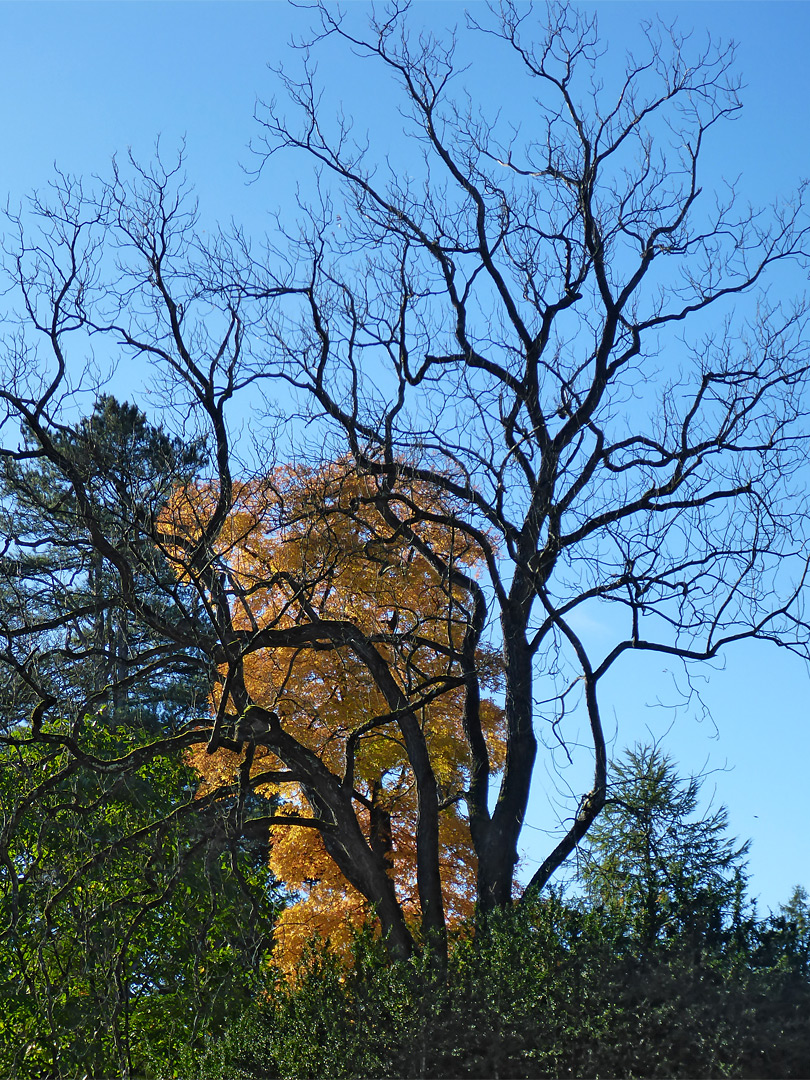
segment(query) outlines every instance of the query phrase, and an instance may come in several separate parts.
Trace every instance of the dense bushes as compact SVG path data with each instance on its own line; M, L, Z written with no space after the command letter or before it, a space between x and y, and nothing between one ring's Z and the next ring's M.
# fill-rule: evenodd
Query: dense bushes
M314 944L293 978L271 977L254 1005L202 1053L189 1051L159 1076L211 1080L324 1077L807 1077L810 1069L810 902L801 887L777 914L759 919L745 896L747 847L728 837L726 810L698 813L701 778L680 778L674 763L656 746L634 748L612 766L608 806L580 854L576 889L568 897L557 891L469 926L452 944L447 972L430 965L429 951L406 962L391 963L371 928L354 938L353 960L347 964L324 943Z
M745 850L727 837L725 811L698 814L699 780L679 778L673 764L655 749L636 748L611 773L610 803L582 856L570 892L555 891L462 928L451 943L447 970L438 967L434 950L392 964L373 924L354 935L351 957L316 941L290 978L261 959L272 928L257 921L249 892L273 896L264 849L242 852L241 879L224 856L191 859L169 893L158 862L132 849L114 845L122 821L149 821L159 809L165 818L186 795L189 770L180 764L155 776L144 765L127 788L92 800L92 811L79 816L75 799L82 773L51 787L44 819L31 810L12 855L21 868L27 850L44 891L38 905L31 891L0 951L0 1072L18 1080L101 1079L120 1074L116 1062L124 1045L130 1076L153 1080L250 1080L334 1077L805 1077L810 1075L810 900L801 887L776 914L760 919L745 895ZM79 897L47 906L54 867L64 874L99 846L102 837L110 847ZM33 750L2 769L2 790L42 774L42 756ZM146 901L160 889L170 901L132 924L135 901ZM163 839L177 850L182 836L166 831Z
M728 932L725 942L708 951L691 942L671 942L642 953L608 914L584 910L553 895L528 910L498 917L481 929L474 940L458 940L453 948L446 980L421 961L389 964L378 942L367 933L356 938L354 966L347 969L324 947L314 948L293 981L269 985L264 998L201 1055L188 1055L170 1076L197 1076L204 1080L257 1080L261 1077L691 1077L695 1076L806 1077L810 1063L810 988L806 971L783 950L776 961L775 938L786 931L785 917L749 922L743 932Z

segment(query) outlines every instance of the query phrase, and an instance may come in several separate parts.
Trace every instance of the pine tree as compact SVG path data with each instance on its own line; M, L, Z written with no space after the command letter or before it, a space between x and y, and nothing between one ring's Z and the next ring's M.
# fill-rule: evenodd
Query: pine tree
M589 833L580 855L579 875L590 903L614 916L625 932L647 950L656 942L690 939L708 944L719 942L726 928L741 921L745 880L745 857L749 847L728 836L728 814L724 807L698 814L702 781L698 776L680 777L672 759L655 745L637 745L611 765L607 804Z
M114 567L102 557L82 521L74 491L65 478L65 470L31 453L31 457L3 459L0 480L2 531L8 539L0 560L0 627L8 638L11 655L20 642L19 673L32 671L21 655L29 648L25 627L51 622L51 631L38 634L38 661L33 670L36 683L59 700L63 715L103 707L108 723L137 723L152 730L178 729L207 700L211 674L192 652L179 650L126 610ZM183 443L152 424L137 407L102 394L90 415L63 430L56 446L80 480L92 513L112 545L125 548L136 570L136 591L166 620L193 606L196 618L205 619L189 589L175 580L155 540L154 523L176 485L189 481L204 461L204 447L198 442ZM22 677L4 687L5 725L23 722L36 694Z

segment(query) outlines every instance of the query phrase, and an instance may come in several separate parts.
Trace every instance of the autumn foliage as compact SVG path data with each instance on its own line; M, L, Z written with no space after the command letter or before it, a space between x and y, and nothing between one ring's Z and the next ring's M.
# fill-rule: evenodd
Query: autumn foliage
M476 861L466 818L464 796L470 772L463 730L463 688L458 677L458 656L468 617L464 596L449 588L423 556L386 525L370 480L358 480L343 462L321 470L279 468L268 479L243 484L235 494L235 507L219 537L218 558L227 560L235 626L256 631L320 619L351 620L384 656L409 701L416 704L440 791L441 880L446 912L451 925L471 915L475 894ZM283 728L316 754L333 773L351 779L356 816L372 847L385 859L407 918L416 926L420 915L416 879L416 794L412 771L394 717L363 663L349 648L274 648L259 649L244 656L244 682L253 702L277 714ZM318 828L276 825L269 840L269 866L296 899L280 917L277 933L279 961L292 964L315 931L339 947L371 913L367 900L344 877L327 852ZM304 817L310 809L302 784L261 782L261 774L284 768L270 750L258 744L250 768L256 791L279 799L279 812ZM200 796L235 783L243 753L223 748L211 756L200 746L189 757L200 775ZM200 490L178 496L172 508L175 529L194 533L212 512L214 494ZM447 514L428 537L430 545L474 573L479 556L468 540L446 527ZM497 769L504 757L501 709L490 699L481 706L492 763ZM478 665L490 694L498 692L500 672L497 654L481 652ZM223 712L224 670L211 710Z

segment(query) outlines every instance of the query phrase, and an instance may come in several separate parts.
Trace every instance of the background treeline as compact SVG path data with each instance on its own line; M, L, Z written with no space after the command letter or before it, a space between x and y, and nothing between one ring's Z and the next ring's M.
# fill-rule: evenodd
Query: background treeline
M761 919L746 894L745 846L737 846L728 836L725 809L697 815L700 779L680 779L672 761L655 746L635 748L612 767L611 800L583 849L569 893L555 892L489 919L455 941L446 975L428 961L390 964L372 935L358 935L351 965L345 966L325 945L315 946L293 981L271 982L249 1009L201 1054L192 1049L159 1075L229 1078L349 1076L432 1077L806 1077L810 1060L810 902L801 886L778 912Z
M166 823L158 846L147 828L139 843L138 819L172 821L168 808L182 806L193 777L184 765L151 767L99 802L96 816L73 809L79 786L93 782L77 774L64 778L43 750L3 762L4 801L42 769L51 770L53 800L28 814L18 832L31 860L25 890L3 894L7 926L14 902L20 907L1 947L0 1072L21 1079L119 1076L122 1054L133 1076L214 1080L280 1077L806 1076L810 1059L810 899L801 887L777 913L759 917L746 892L745 849L728 837L725 810L700 811L700 778L680 778L674 763L656 746L634 748L612 767L609 803L572 869L570 884L456 931L445 971L428 950L408 961L392 963L372 926L355 935L350 956L317 939L295 972L284 974L272 963L272 921L285 898L266 871L266 849L229 852ZM126 750L124 728L116 736L100 731L98 752Z

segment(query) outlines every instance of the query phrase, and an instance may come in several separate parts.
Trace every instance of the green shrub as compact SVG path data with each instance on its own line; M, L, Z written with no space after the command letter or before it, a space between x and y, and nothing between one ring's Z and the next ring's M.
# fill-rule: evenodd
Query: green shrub
M173 1075L208 1080L257 1080L261 1078L378 1077L489 1077L512 1078L569 1077L796 1077L808 1075L810 1036L804 1019L810 1006L808 982L776 967L758 968L718 955L696 953L693 947L670 946L642 957L617 946L618 928L602 913L581 911L552 896L529 911L500 914L480 926L474 939L461 938L453 944L446 976L422 958L391 964L370 933L359 934L354 944L354 964L348 971L323 943L315 944L292 982L275 976L261 1001L199 1055L187 1055Z

